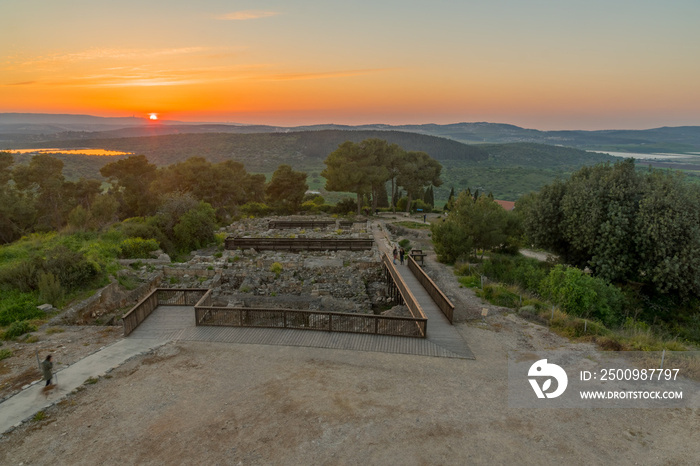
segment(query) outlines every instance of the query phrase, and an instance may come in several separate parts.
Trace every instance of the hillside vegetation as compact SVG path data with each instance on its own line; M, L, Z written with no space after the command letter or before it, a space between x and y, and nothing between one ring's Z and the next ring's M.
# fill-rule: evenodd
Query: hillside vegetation
M468 188L490 191L498 198L514 200L521 195L535 190L559 177L566 176L580 167L614 159L609 155L591 153L578 149L530 143L468 145L449 139L421 134L395 131L364 131L320 130L282 133L255 133L251 134L207 133L167 135L142 137L55 141L32 145L32 147L59 147L67 149L82 148L88 145L103 149L123 151L146 156L150 162L158 166L167 166L197 156L214 163L230 160L241 162L249 172L270 174L281 164L289 164L292 168L313 174L322 172L324 159L342 143L348 141L357 143L368 138L379 138L408 150L425 152L445 166L443 187L434 191L438 203L445 202L452 187L459 190ZM81 177L100 179L99 169L106 164L127 157L103 157L55 154L64 163L66 179L75 180ZM26 163L32 156L26 154L15 156L18 163Z

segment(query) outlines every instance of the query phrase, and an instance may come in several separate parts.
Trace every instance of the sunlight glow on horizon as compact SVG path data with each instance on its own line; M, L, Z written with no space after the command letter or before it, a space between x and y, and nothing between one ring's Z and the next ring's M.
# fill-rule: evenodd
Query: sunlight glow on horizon
M364 0L352 4L298 0L283 9L220 11L220 1L204 0L196 5L179 0L170 1L167 7L126 0L119 5L84 4L84 18L50 3L39 13L22 1L3 6L0 21L0 112L85 113L101 116L150 115L155 107L172 119L187 121L211 121L290 126L305 124L406 124L490 121L540 129L638 129L665 126L700 125L700 62L693 60L700 33L692 18L700 17L700 2L677 0L634 8L598 0L570 6L537 1L526 6L514 0L482 1L428 8L419 0L408 1L397 8ZM126 36L121 28L126 19L134 24ZM91 36L91 46L85 47L84 36ZM56 37L49 44L43 37ZM110 21L92 21L109 16ZM47 34L34 34L39 28Z

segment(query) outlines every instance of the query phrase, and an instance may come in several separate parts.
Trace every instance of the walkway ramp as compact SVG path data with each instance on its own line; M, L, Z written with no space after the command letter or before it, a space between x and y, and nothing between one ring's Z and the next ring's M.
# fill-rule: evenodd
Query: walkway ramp
M464 358L475 359L474 355L460 334L443 313L408 267L405 260L403 265L396 265L397 270L420 305L428 321L427 328L427 340L440 347ZM372 231L375 238L375 243L381 252L391 255L393 248L384 231L379 229L378 224L374 222Z
M471 356L454 352L427 339L406 337L290 329L239 327L223 327L195 326L194 317L194 308L189 306L160 306L141 324L126 339L163 340L202 341L253 344L310 347L362 351L380 352L465 359Z

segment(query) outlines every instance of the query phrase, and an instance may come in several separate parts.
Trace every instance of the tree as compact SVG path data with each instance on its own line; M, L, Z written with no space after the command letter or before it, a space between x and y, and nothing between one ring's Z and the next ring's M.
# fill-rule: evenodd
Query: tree
M443 183L440 177L442 167L440 163L424 152L407 152L402 159L403 161L400 165L397 183L407 191L408 198L407 202L406 213L410 210L411 201L413 197L418 197L418 194L423 187L431 185L438 187Z
M308 189L308 185L306 182L307 174L303 172L297 172L293 170L291 166L284 164L279 166L273 175L270 181L265 188L265 193L270 203L281 211L292 213L298 211L304 198L305 193Z
M363 195L370 192L377 167L373 165L375 160L372 154L363 150L360 145L352 142L347 141L342 144L324 160L326 167L320 174L326 179L325 190L332 191L351 192L357 195L357 214L361 213Z
M117 194L120 201L120 210L122 218L147 215L153 212L156 204L154 197L150 195L149 189L151 182L156 178L156 166L148 162L147 158L141 154L107 164L100 169L100 173L112 183L112 190Z
M243 164L230 160L214 164L201 157L192 157L183 162L171 165L158 170L157 176L150 188L151 192L158 196L179 192L190 193L196 198L210 203L216 210L218 215L222 218L233 213L237 207L247 202L261 200L264 181L264 175L251 175L247 173Z
M10 152L4 152L0 151L0 191L5 189L12 176L11 166L13 165L14 159Z
M597 276L609 282L633 282L644 286L654 293L677 293L680 297L700 296L700 198L700 189L684 180L682 176L653 170L643 173L636 170L632 158L622 162L583 168L566 181L560 181L545 187L524 205L525 231L532 242L561 256L564 261L581 268L587 267Z
M65 202L63 167L62 161L47 154L39 154L32 157L28 165L20 165L13 170L13 177L17 189L23 192L26 197L34 199L37 213L36 227L42 229L59 229L64 225L68 212L72 208Z
M484 251L499 248L506 248L513 239L509 234L508 229L514 226L510 217L516 218L486 196L481 196L475 201L464 192L458 196L453 209L445 221L431 225L432 238L435 246L435 250L440 260L449 263L453 262L461 256L471 255L476 258L478 249L482 249L482 258Z
M174 228L174 234L176 241L176 246L180 251L185 252L203 247L215 240L214 233L216 226L216 219L215 212L211 205L202 201L195 207L189 210L180 217L179 221Z
M374 212L380 204L385 202L381 198L386 196L386 183L390 180L392 184L392 188L399 169L404 151L396 144L389 144L386 140L382 140L377 138L371 138L360 142L361 150L368 152L368 158L374 158L374 162L375 170L372 170L370 182L371 186L372 202L371 208Z
M431 184L426 190L424 195L423 200L432 210L434 207L434 194L433 187Z
M453 209L455 200L455 196L454 187L453 188L452 186L449 194L448 199L444 207L444 211L449 211Z

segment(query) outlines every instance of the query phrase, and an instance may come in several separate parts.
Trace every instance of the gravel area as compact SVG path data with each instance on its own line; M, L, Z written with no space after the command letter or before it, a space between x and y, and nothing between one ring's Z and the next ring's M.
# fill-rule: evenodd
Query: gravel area
M506 394L506 353L509 349L570 347L569 343L541 328L512 316L498 315L477 324L457 324L478 358L474 361L323 349L191 342L173 343L133 360L46 411L44 420L27 423L0 440L0 464L361 464L696 464L700 449L694 434L700 430L700 413L688 409L642 410L546 410L508 409Z

